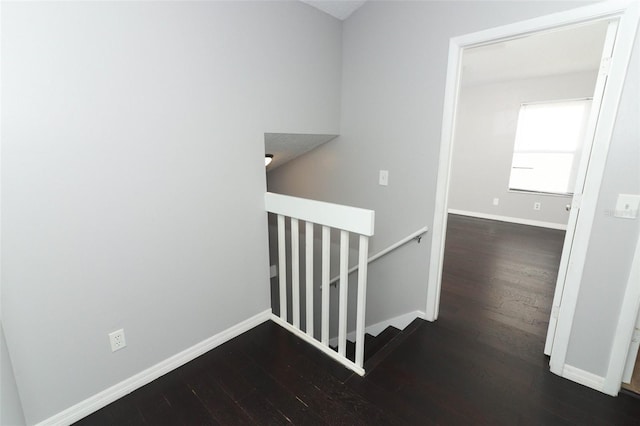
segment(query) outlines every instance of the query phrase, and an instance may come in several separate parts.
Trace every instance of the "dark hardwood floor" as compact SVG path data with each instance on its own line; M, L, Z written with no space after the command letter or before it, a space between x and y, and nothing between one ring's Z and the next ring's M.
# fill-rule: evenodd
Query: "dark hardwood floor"
M386 357L375 360L375 367L363 378L352 374L272 322L263 324L80 421L78 425L190 425L311 424L380 425L384 424L443 425L640 425L640 400L624 395L612 398L553 375L548 370L548 359L542 352L563 234L559 231L451 216L446 250L440 318L434 324L419 320L395 337L396 345L387 345Z
M453 215L449 215L443 272L440 315L444 325L462 333L470 334L489 345L536 364L548 361L542 357L565 232L558 230Z

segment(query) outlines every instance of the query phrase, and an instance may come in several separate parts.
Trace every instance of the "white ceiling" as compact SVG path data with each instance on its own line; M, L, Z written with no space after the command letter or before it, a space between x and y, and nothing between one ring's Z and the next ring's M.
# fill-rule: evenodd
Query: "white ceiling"
M606 20L594 23L546 33L532 35L512 40L464 50L463 55L463 85L483 84L491 82L571 73L585 71L598 70L607 26Z
M307 4L333 16L338 19L343 20L347 18L356 10L364 4L366 0L299 0Z
M299 156L304 154L337 137L336 135L300 134L265 133L265 153L274 155L273 160L267 168L267 172L272 170Z

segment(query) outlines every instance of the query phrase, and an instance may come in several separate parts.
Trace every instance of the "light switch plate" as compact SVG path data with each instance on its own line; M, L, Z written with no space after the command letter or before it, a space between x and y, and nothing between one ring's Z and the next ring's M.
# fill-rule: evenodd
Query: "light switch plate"
M380 170L379 173L379 185L386 186L388 185L389 179L389 172L386 170Z
M615 217L625 218L632 219L636 219L638 215L638 211L640 204L640 195L624 194L619 194L618 197L614 214Z

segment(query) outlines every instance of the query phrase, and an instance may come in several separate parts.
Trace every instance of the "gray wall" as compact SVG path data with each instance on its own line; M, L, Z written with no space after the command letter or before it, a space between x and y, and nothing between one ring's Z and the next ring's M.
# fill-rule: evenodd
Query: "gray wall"
M376 213L376 233L371 242L371 253L375 253L424 226L432 226L449 41L451 37L579 6L576 2L418 2L370 1L344 22L343 38L342 117L340 137L269 173L269 189L275 192L374 209ZM367 324L376 323L402 314L425 309L430 247L430 234L419 244L411 243L370 265L368 291ZM389 170L389 187L378 186L379 169Z
M519 110L521 103L581 98L593 96L597 75L596 71L498 82L471 86L463 86L460 93L456 122L456 129L448 208L470 212L509 217L523 220L547 222L558 225L566 225L569 214L564 207L571 202L571 197L514 192L508 189ZM541 202L541 208L538 212L532 208L535 202ZM499 206L492 205L493 198L499 198Z
M613 216L618 194L640 194L640 78L640 43L637 35L634 50L614 131L597 206L597 214L589 243L589 248L566 360L567 364L572 365L601 376L606 374L611 348L634 253L640 233L640 219L622 219Z
M28 424L39 422L225 329L269 308L267 220L264 210L264 132L332 134L339 130L341 49L341 22L299 2L110 2L40 3L3 3L2 24L2 312L6 338ZM123 326L128 347L112 354L106 334Z
M18 391L13 372L11 360L8 352L2 325L0 322L0 425L7 426L20 426L25 424L24 416Z

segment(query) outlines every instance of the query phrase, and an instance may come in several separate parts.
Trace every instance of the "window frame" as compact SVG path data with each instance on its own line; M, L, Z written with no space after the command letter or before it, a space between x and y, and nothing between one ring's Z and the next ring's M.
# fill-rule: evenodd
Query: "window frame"
M577 170L585 143L585 132L592 106L593 97L581 97L576 98L549 100L528 102L524 102L520 104L513 147L511 155L511 165L509 169L509 176L507 184L507 191L512 193L535 194L563 197L572 197L574 193L575 182ZM517 150L518 134L518 128L520 124L521 116L523 110L526 106L543 105L551 105L561 103L570 103L573 102L586 102L587 105L584 111L582 119L583 126L580 130L579 140L578 145L575 150L558 150L554 151L546 149L533 150L529 149L521 150ZM560 192L540 190L534 190L511 187L512 174L514 169L514 162L516 154L528 154L570 154L574 156L573 160L573 164L570 171L569 183L574 182L568 187L566 192Z

